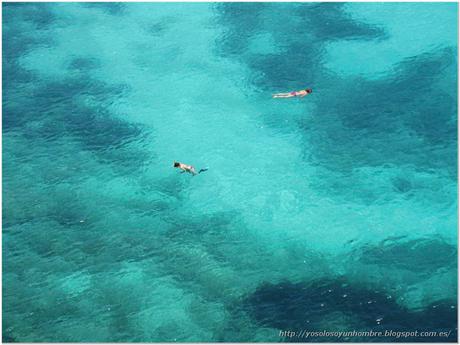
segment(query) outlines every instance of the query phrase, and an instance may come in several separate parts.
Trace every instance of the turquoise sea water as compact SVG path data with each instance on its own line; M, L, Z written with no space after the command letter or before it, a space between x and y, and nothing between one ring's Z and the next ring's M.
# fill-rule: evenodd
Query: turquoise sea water
M298 341L456 341L457 325L457 5L448 3L3 3L3 340L13 342ZM279 333L290 330L448 331L450 336L397 338L323 337L303 339ZM302 99L271 99L272 93L311 87L314 93ZM209 171L194 177L172 169L174 159Z

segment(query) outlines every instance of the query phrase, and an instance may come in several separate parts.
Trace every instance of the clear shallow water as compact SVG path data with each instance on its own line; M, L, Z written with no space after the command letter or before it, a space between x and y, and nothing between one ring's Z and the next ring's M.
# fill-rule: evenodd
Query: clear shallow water
M329 330L452 330L449 341L456 340L457 149L457 7L454 3L434 4L304 4L296 3L104 4L3 4L3 340L23 341L297 341L280 337L279 331L296 329ZM315 92L305 99L271 100L270 94L310 86ZM173 159L209 169L205 174L192 178L171 169Z

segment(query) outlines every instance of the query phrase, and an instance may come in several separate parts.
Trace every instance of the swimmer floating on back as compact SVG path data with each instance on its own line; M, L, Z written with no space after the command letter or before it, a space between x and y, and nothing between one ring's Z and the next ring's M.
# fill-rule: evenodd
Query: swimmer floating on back
M273 95L273 98L284 98L299 97L303 97L311 93L312 93L312 89L303 89L305 90L294 91L287 93L278 93Z
M173 166L174 168L178 168L182 170L181 173L187 172L193 174L191 175L196 175L208 170L208 168L200 169L198 173L196 171L194 167L190 165L188 165L178 162L174 161L174 165Z

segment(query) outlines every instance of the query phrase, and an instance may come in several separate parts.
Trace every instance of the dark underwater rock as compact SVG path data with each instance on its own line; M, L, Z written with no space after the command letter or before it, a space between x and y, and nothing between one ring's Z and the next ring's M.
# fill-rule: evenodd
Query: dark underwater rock
M370 331L383 331L387 330L400 331L451 331L448 340L444 337L429 337L429 339L418 337L399 339L384 337L380 339L371 338L367 339L360 338L352 339L354 341L423 341L454 341L456 337L457 314L455 301L440 301L421 310L413 311L397 303L394 297L384 291L357 284L353 284L342 278L295 283L285 282L274 284L266 283L260 286L244 301L244 308L248 313L260 326L276 328L282 331L289 330L297 331L301 330L320 331L331 325L329 331L337 331L337 317L344 317L347 321L347 326L354 328L343 330ZM323 337L307 341L337 341L337 338ZM306 341L295 337L291 337L284 339L290 341Z

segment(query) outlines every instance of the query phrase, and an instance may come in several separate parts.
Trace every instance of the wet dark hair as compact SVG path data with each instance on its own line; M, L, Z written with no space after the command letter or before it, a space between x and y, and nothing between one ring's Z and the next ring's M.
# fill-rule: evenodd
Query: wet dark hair
M308 93L312 93L312 89L306 89L304 90Z
M174 162L174 167L179 167L180 165L180 163L178 162Z

